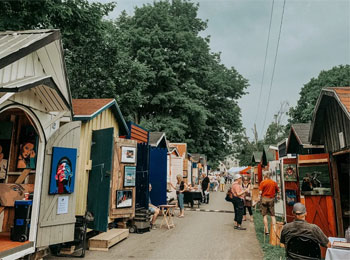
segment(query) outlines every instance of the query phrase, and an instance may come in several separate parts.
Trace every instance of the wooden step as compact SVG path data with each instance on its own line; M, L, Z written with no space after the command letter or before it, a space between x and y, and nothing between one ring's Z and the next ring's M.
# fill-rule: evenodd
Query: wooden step
M129 229L111 229L107 231L89 239L89 250L98 251L108 251L108 249L119 242L128 237L129 233Z

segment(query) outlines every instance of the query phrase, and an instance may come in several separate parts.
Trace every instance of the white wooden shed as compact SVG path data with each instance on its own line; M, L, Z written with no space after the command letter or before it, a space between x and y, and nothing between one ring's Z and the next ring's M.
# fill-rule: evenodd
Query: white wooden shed
M9 226L13 225L14 212L13 205L0 205L0 219L2 228L0 234L0 259L16 259L35 252L38 248L73 240L75 219L75 193L61 194L52 194L50 186L52 181L52 160L55 154L53 147L68 148L76 152L75 160L79 153L80 122L72 122L71 96L64 62L61 38L59 30L14 31L0 32L0 121L1 129L7 129L0 134L0 144L4 144L4 157L8 161L4 177L0 180L0 204L1 196L6 197L1 192L6 187L20 186L29 187L28 192L33 192L30 228L28 240L24 242L15 242L10 240ZM33 166L26 165L22 166L19 161L24 159L22 139L24 135L32 138L30 159L35 161ZM64 201L63 208L58 207L58 200ZM68 117L69 121L61 122L62 116ZM20 199L25 195L18 193Z

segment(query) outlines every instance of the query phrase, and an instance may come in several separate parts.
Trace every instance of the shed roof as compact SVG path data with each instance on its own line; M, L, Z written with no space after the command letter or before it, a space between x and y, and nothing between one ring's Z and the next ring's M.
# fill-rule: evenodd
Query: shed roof
M260 163L261 161L261 157L262 159L263 152L262 152L257 151L253 152L252 158L252 162L255 163Z
M262 163L263 165L267 165L269 161L274 161L276 158L275 152L271 151L275 149L270 149L270 145L264 145L263 148Z
M187 154L187 144L185 143L169 143L169 146L172 147L176 147L181 157L185 158Z
M123 116L115 99L74 99L72 100L74 116L74 120L86 121L91 120L100 114L107 109L111 108L116 118L120 128L120 135L127 135L129 132L129 130Z
M338 87L326 88L322 89L317 101L313 114L312 125L311 123L309 138L311 143L320 143L315 139L321 139L321 135L320 131L316 131L316 129L323 129L321 126L323 123L324 112L329 104L327 101L326 97L330 97L334 98L337 102L339 106L344 113L346 118L350 119L350 86L348 87Z
M166 137L164 132L150 132L149 135L149 145L154 146L152 147L157 147L162 146L162 148L167 148L167 146Z
M71 97L63 55L63 48L60 40L61 38L59 30L48 30L7 31L0 33L0 92L9 92L16 93L28 90L34 88L33 92L44 105L47 110L54 111L66 110L66 108L71 109ZM44 85L48 88L37 87ZM7 73L2 72L6 69Z
M309 140L309 133L311 125L311 123L299 123L297 124L293 124L291 127L291 132L293 131L297 139L298 143L302 145L306 144L310 144Z

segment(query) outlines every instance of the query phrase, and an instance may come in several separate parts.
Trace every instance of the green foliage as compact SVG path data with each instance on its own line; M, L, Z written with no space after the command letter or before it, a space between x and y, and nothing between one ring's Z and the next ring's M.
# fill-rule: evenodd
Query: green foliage
M264 260L268 260L285 259L285 249L278 246L274 246L269 244L269 236L265 236L265 243L264 240L264 229L263 218L260 212L256 211L255 213L254 211L254 223L255 227L256 235L261 247L264 254Z
M350 87L350 65L339 65L327 71L321 71L317 78L313 78L302 88L300 93L300 97L297 103L296 107L290 108L289 115L289 124L298 123L306 123L312 120L313 111L322 88L327 87Z
M0 1L0 30L19 30L43 28L57 28L61 30L69 81L73 98L101 98L112 97L116 98L127 120L132 120L153 131L165 131L169 140L176 142L187 142L190 151L206 154L209 159L214 162L232 152L232 144L229 137L240 131L242 127L240 109L236 101L244 94L244 90L249 84L234 68L226 68L220 61L220 54L210 53L209 38L204 38L199 35L206 27L206 22L197 17L198 6L186 0L161 1L135 8L135 15L129 16L124 12L114 21L103 19L115 8L115 3L91 3L86 0L48 0L36 1Z

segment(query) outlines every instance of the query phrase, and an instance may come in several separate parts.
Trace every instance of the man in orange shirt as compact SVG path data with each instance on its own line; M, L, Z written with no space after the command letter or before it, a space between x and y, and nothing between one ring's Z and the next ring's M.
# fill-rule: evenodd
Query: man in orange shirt
M275 195L279 192L279 189L277 183L271 179L270 178L270 172L264 172L264 179L260 184L259 189L261 197L261 212L263 216L264 227L265 227L264 231L267 236L269 234L268 223L267 215L269 212L273 226L274 227L275 227L276 221L275 217L274 202Z

